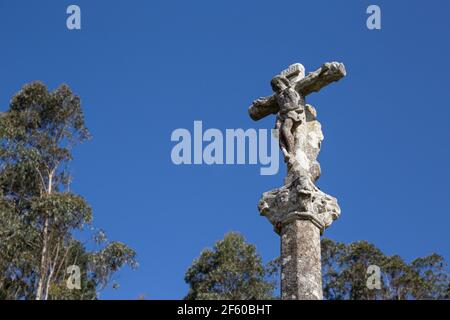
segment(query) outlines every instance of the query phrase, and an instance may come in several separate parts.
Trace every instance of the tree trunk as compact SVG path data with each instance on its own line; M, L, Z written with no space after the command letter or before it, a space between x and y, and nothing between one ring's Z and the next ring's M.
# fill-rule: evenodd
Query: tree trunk
M47 257L48 253L49 225L49 218L48 214L46 214L43 231L43 245L41 255L40 276L37 289L36 296L36 300L42 300L48 298L43 289L48 286L45 285L48 274L48 261ZM47 195L50 195L52 192L52 184L53 180L54 170L52 170L49 175L48 182Z
M41 254L41 255L40 278L36 295L36 300L42 300L43 296L44 287L44 283L46 278L47 272L47 263L48 241L48 231L49 219L47 216L45 219L43 233L43 246Z

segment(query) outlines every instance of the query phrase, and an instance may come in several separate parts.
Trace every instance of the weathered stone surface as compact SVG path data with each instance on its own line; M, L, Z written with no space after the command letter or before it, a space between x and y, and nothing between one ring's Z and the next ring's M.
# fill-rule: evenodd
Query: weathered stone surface
M300 65L303 70L303 74L299 73L299 76L294 77L291 79L287 78L299 93L300 91L304 97L313 92L317 92L325 86L344 77L346 74L345 66L341 63L335 62L326 63L317 70L308 74L305 78L304 73L304 67L300 64L291 65L287 70L291 68L295 65ZM256 121L261 119L271 114L275 114L279 111L279 107L276 103L274 94L272 96L260 98L254 101L248 111L251 118ZM281 72L281 76L288 74L286 70Z
M340 209L335 198L326 194L320 190L306 178L299 176L289 183L289 184L277 189L270 191L264 193L259 203L258 208L261 214L269 220L275 228L276 233L280 233L282 225L292 221L294 219L304 219L309 220L322 232L328 227L340 216Z
M301 214L306 217L310 217L310 220L322 231L329 226L340 216L340 209L335 198L326 194L316 187L315 183L320 176L321 172L320 163L316 160L319 154L323 136L320 123L316 119L317 114L314 108L310 105L306 105L306 123L298 127L294 133L295 141L295 146L292 157L288 164L288 173L285 181L285 185L280 188L264 193L258 207L261 214L267 217L272 224L276 227L276 231L279 232L279 226L284 220L293 215Z
M282 227L281 234L281 255L282 259L281 264L281 291L283 300L319 300L323 299L322 293L320 232L318 228L307 220L295 220L292 222Z
M315 184L321 173L320 165L317 160L324 137L316 110L305 102L305 97L312 92L317 92L323 87L344 77L346 73L344 65L336 62L323 64L321 68L305 76L305 68L300 64L294 64L272 79L273 96L256 99L249 109L249 114L255 121L272 114L277 114L276 127L279 132L280 147L287 163L287 173L284 186L264 193L258 205L260 213L270 221L281 238L282 280L282 299L322 299L320 249L320 234L340 216L340 209L336 199L320 190Z
M306 96L314 92L318 92L324 87L332 83L341 79L346 76L346 70L344 64L336 62L324 63L318 70L317 70L308 74L305 78L295 83L295 89L300 92L302 95Z

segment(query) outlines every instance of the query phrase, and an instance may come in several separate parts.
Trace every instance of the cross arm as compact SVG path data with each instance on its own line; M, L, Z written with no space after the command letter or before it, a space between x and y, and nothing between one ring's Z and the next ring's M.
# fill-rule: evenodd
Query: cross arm
M255 100L249 108L248 111L251 118L256 121L261 119L269 115L278 113L279 109L279 108L278 104L274 95L273 95L269 97L258 98L260 99Z
M308 74L307 76L298 82L295 87L296 91L305 96L311 93L320 91L324 87L331 83L339 80L345 76L346 72L344 64L336 62L329 63L325 63L317 70Z

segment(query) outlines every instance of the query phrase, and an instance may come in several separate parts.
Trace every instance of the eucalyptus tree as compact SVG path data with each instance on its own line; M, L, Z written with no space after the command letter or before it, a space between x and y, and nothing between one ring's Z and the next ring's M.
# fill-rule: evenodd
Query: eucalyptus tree
M203 250L199 257L194 261L185 274L185 280L189 285L189 291L185 299L190 300L253 300L270 299L274 297L273 292L275 288L275 282L272 276L276 270L269 265L265 266L260 256L257 252L255 246L246 242L243 236L236 232L232 232L225 235L224 239L216 242L213 248Z
M86 127L80 100L66 84L51 92L41 82L34 82L24 86L11 100L8 110L0 116L0 299L92 299L97 297L97 291L106 285L114 273L125 264L136 267L135 252L124 244L119 242L110 242L103 236L96 236L98 251L88 251L84 244L74 237L74 230L92 230L92 208L82 197L70 191L71 176L69 170L73 147L91 137ZM82 285L78 290L70 290L67 286L67 266L75 265L80 266Z

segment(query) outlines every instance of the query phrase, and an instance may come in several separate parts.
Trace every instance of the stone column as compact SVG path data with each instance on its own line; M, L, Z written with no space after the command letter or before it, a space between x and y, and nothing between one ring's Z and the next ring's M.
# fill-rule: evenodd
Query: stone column
M285 224L281 228L281 257L283 257L281 263L281 291L283 300L323 300L322 289L321 264L320 239L320 230L314 223L309 220L304 220L296 219Z

